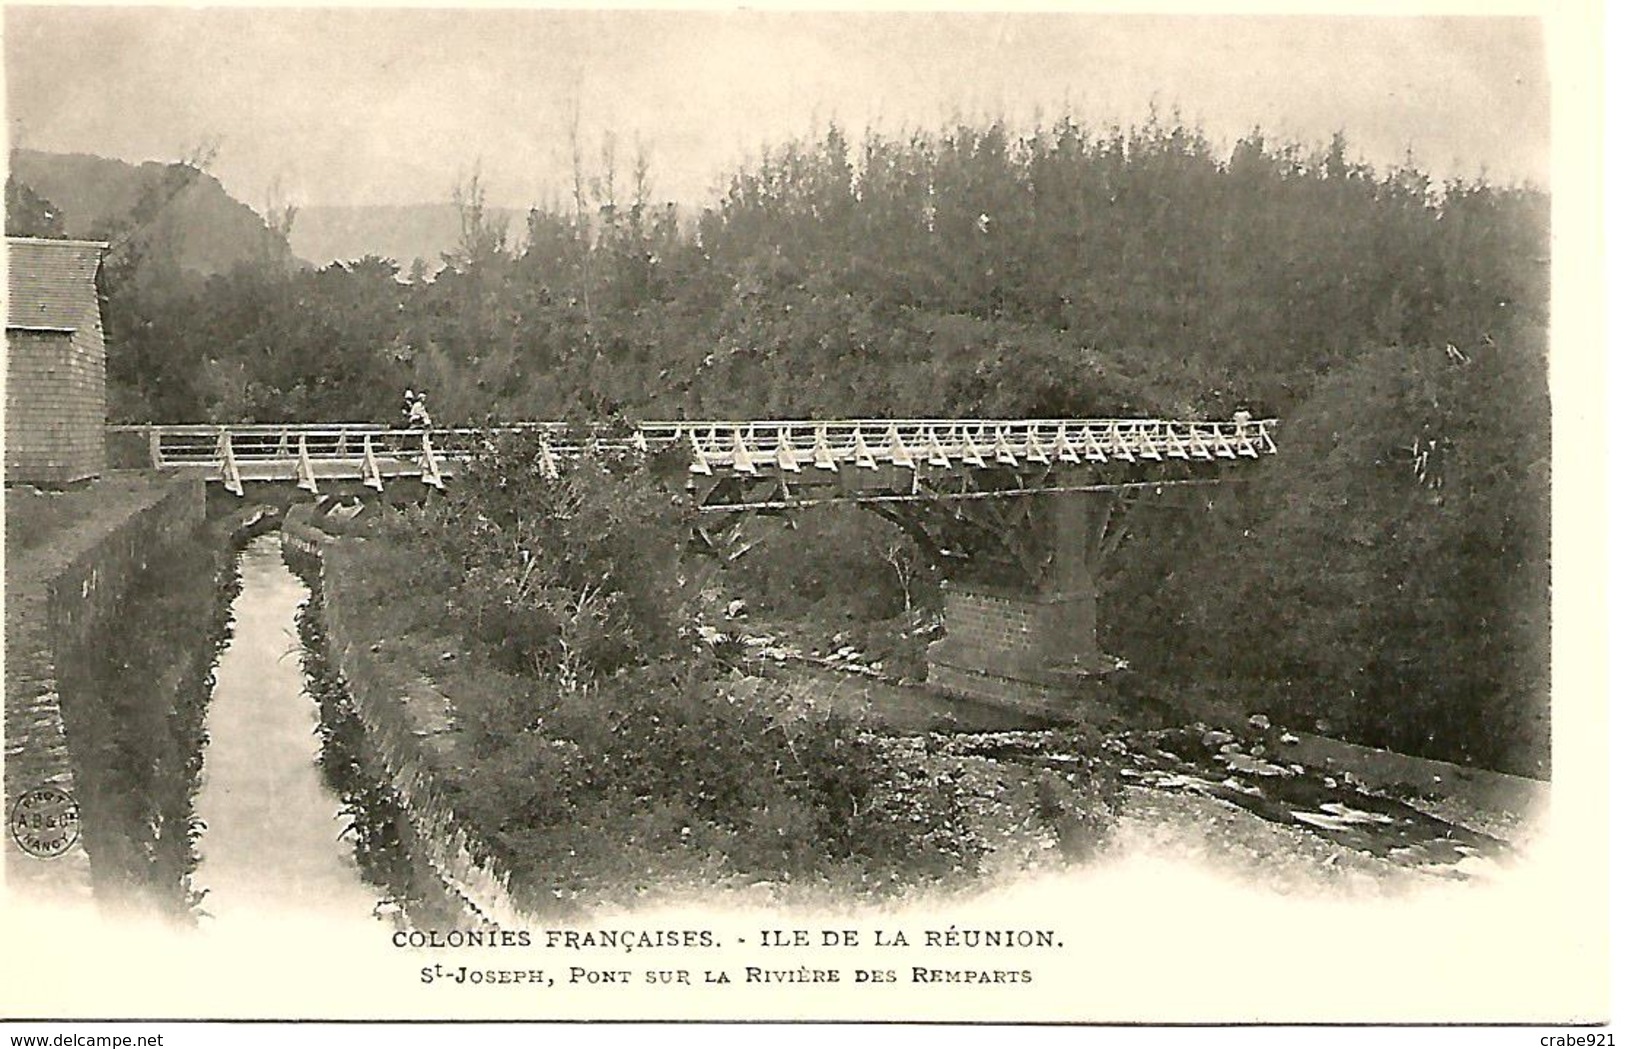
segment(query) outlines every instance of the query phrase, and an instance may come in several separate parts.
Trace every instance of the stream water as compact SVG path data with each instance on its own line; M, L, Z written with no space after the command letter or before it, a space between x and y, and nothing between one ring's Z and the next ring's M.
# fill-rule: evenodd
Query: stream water
M1244 726L1233 734L1197 724L1149 730L1121 730L1104 740L1124 784L1172 793L1195 794L1234 805L1259 818L1305 831L1355 851L1452 879L1469 877L1486 860L1500 859L1516 852L1509 842L1435 816L1391 791L1365 789L1345 771L1300 765L1284 732ZM957 737L960 751L998 760L1046 766L1065 772L1078 760L1075 754L1058 753L1045 731L1056 723L1008 709L945 696L917 682L882 676L876 664L853 646L833 648L824 657L780 638L786 624L769 624L752 635L739 634L738 643L749 663L779 678L807 683L846 681L847 692L865 694L864 702L832 701L863 712L890 731L901 734L945 733ZM839 691L827 686L808 689L821 697Z
M302 581L283 564L277 536L263 536L250 542L239 560L242 589L234 605L235 633L219 664L207 718L207 741L196 811L202 822L193 886L203 895L200 909L203 923L223 925L240 918L255 921L288 914L323 921L352 922L368 920L379 898L358 869L340 799L322 778L317 706L306 693L295 626L296 612L310 594Z
M1267 821L1294 827L1355 851L1452 879L1466 878L1479 869L1478 861L1505 858L1515 851L1508 842L1433 815L1399 797L1362 787L1346 772L1341 777L1294 762L1289 734L1252 728L1241 734L1208 730L1198 725L1143 731L1121 731L1106 738L1105 744L1124 783L1161 791L1199 795L1231 804ZM1055 752L1043 731L1024 730L1015 723L961 737L964 751L999 760L1038 765L1065 771L1078 761L1075 754ZM896 686L876 692L876 713L885 722ZM918 718L909 705L900 721L905 725Z

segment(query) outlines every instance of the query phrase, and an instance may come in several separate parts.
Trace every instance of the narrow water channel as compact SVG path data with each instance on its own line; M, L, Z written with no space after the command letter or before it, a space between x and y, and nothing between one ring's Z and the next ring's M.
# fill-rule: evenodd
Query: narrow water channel
M305 585L283 563L276 535L253 539L240 556L241 591L233 606L235 628L232 641L221 657L207 717L208 738L195 810L205 826L197 844L199 859L191 883L203 896L199 909L200 924L207 928L288 918L349 924L369 922L379 896L361 876L338 796L324 782L319 764L318 708L305 691L294 617L309 593Z

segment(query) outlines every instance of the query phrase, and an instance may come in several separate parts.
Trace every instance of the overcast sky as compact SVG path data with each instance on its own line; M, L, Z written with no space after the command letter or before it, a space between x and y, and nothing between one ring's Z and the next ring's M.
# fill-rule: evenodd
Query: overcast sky
M258 208L270 197L303 205L443 201L478 164L492 203L521 206L569 193L571 108L579 102L581 137L593 168L604 132L614 131L625 163L636 140L645 145L657 198L703 203L725 169L771 144L838 120L856 135L869 126L886 132L1002 113L1022 128L1068 111L1088 126L1139 120L1155 103L1164 113L1176 106L1225 146L1256 124L1268 135L1319 144L1342 128L1358 155L1382 168L1401 160L1407 148L1434 174L1549 184L1550 92L1541 24L1525 19L1232 18L959 13L913 14L316 9L188 10L8 7L4 14L7 106L12 143L38 149L95 153L133 161L178 159L206 141L219 144L211 170L236 197Z

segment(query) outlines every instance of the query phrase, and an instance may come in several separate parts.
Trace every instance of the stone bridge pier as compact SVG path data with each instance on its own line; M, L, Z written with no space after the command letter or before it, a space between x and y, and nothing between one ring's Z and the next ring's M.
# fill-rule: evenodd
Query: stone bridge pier
M928 649L928 685L953 695L1047 715L1086 713L1102 679L1120 666L1117 661L1102 651L1098 639L1097 576L1100 563L1124 536L1128 498L1118 491L1064 493L1033 497L1027 506L1001 514L1001 523L983 519L983 530L1000 540L972 556L944 583L945 635Z

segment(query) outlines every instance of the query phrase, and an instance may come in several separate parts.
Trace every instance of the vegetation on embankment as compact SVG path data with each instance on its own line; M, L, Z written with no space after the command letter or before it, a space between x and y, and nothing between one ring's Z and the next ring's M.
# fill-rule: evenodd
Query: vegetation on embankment
M1281 426L1279 455L1259 471L1242 501L1200 520L1152 522L1110 585L1106 622L1116 627L1116 639L1148 678L1182 681L1303 727L1402 752L1538 778L1550 777L1550 458L1543 332L1513 331L1495 344L1475 346L1470 360L1394 347L1372 351L1320 380L1301 411ZM1176 613L1157 622L1156 610Z
M1281 456L1245 467L1249 488L1216 496L1214 513L1141 515L1102 584L1107 649L1137 668L1137 694L1176 706L1192 695L1241 717L1260 708L1368 742L1535 776L1547 774L1550 414L1545 381L1549 280L1549 197L1531 188L1433 180L1413 166L1373 171L1339 135L1315 147L1252 135L1224 146L1177 120L1154 118L1131 128L1096 129L1065 119L1024 132L1002 122L855 140L833 127L821 140L787 143L728 177L724 196L691 223L654 208L643 179L596 180L633 193L533 211L525 237L513 238L484 211L477 184L462 193L466 237L448 269L431 282L376 258L302 274L269 265L193 282L152 252L109 273L110 376L117 413L129 419L394 419L402 387L424 390L439 421L557 417L1176 414L1280 416ZM781 542L782 579L825 576L831 594L873 589L893 573L881 541L866 555L832 566L823 542ZM862 617L895 615L894 600Z
M1022 823L1046 850L1084 851L1106 830L1116 786L1092 733L1056 733L1049 744L1080 758L1069 776L1042 770L1010 776L1010 796L1000 799L991 761L947 749L947 741L892 738L852 715L792 700L782 687L742 674L696 634L694 617L705 559L689 552L691 522L683 500L662 481L673 464L640 457L590 457L567 464L556 481L539 476L530 445L518 441L471 465L447 494L418 509L380 513L367 537L325 555L326 598L346 620L351 647L365 649L345 671L394 678L383 685L426 728L420 751L458 820L511 878L514 897L536 910L634 901L650 893L769 883L786 892L889 893L914 885L962 886L1003 860L998 838Z

